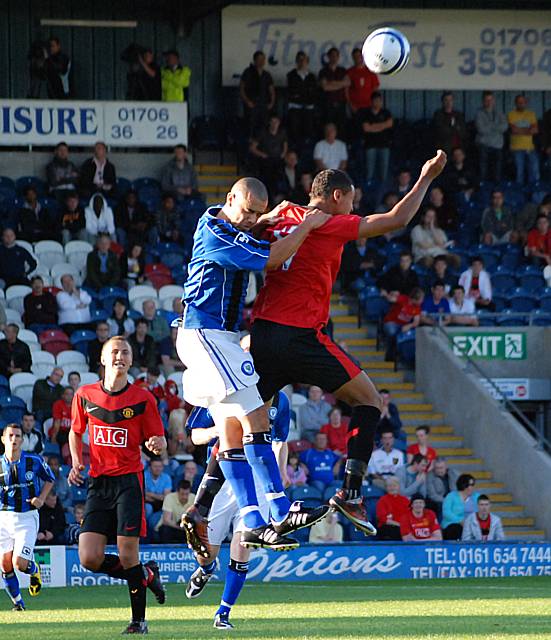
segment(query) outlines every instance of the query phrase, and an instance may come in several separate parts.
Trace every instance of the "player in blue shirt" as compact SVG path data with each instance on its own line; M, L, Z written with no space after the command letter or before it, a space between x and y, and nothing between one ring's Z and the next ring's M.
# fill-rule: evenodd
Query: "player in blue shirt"
M21 611L26 608L20 592L19 583L14 569L30 575L29 593L32 597L38 595L42 585L39 564L32 558L39 525L38 509L42 507L46 497L55 483L55 477L48 465L39 455L22 452L23 432L18 424L9 424L3 430L2 437L5 453L0 458L0 554L2 566L2 576L13 603L13 611Z
M234 184L223 206L209 208L199 221L194 237L194 243L184 295L185 309L176 344L179 356L187 368L183 376L184 398L194 406L208 407L218 430L220 441L218 456L220 467L232 487L245 521L241 542L244 546L259 547L263 546L281 550L296 548L299 543L282 537L295 530L313 524L327 513L328 507L308 511L298 502L291 505L285 494L272 448L267 411L256 387L258 379L251 356L240 347L238 331L250 272L279 268L299 249L309 232L323 225L331 217L315 210L291 233L269 245L256 239L251 232L257 225L277 220L277 209L264 216L268 203L266 187L256 178L244 178ZM270 525L261 517L253 477L253 471L270 503ZM195 551L201 553L205 550L199 545ZM193 542L200 536L191 536Z
M207 514L211 506L208 525L209 557L197 556L199 567L190 578L186 590L187 598L194 598L199 596L214 573L221 544L233 528L230 558L222 598L214 619L214 627L218 629L233 629L229 617L231 609L237 600L246 578L250 549L241 547L240 542L244 524L237 501L229 483L224 483L223 475L215 479L218 483L216 495L209 494L207 487L213 469L211 463L216 458L212 455L193 508L197 508L198 502L207 509ZM281 476L285 478L288 451L287 444L290 422L290 411L289 402L286 395L281 391L275 395L268 412L270 417L272 445L278 464ZM191 429L192 441L196 444L210 443L217 430L207 409L193 409L187 424ZM267 502L258 491L262 511L267 518L269 509Z

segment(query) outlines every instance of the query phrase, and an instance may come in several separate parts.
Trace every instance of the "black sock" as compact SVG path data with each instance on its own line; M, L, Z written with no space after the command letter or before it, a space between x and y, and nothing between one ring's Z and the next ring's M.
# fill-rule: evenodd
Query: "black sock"
M376 429L379 422L381 413L379 409L373 406L365 405L353 406L348 432L347 461L345 467L345 473L343 487L349 500L360 496L362 484L369 460L372 454Z
M147 579L142 563L130 568L125 571L129 592L132 614L132 622L141 622L145 620Z
M225 481L225 477L221 469L218 461L215 457L211 457L209 461L204 475L196 495L194 503L202 517L207 517L209 513L215 497L220 490Z
M100 573L104 573L114 578L119 579L126 579L126 573L125 569L121 566L120 560L118 556L113 554L105 554L103 562L97 572Z

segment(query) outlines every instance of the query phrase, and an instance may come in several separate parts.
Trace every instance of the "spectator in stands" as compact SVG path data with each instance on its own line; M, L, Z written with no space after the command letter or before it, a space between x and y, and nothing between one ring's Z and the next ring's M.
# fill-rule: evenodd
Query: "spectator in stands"
M54 367L50 375L43 379L37 380L33 386L32 399L32 410L38 420L42 423L47 419L52 417L52 409L55 402L61 398L64 390L63 386L60 384L64 374L63 370L59 367Z
M104 287L115 287L120 285L121 281L120 261L118 257L111 249L111 237L106 233L99 233L97 237L95 248L88 254L86 262L86 285L97 291Z
M98 141L94 147L94 155L82 164L81 171L80 189L84 197L90 197L94 192L99 192L107 196L113 196L116 190L116 172L115 167L107 158L107 148L104 142Z
M79 372L77 371L73 371L68 374L67 378L68 382L68 386L72 388L75 393L81 384L81 377Z
M510 241L514 223L513 216L509 208L504 205L504 197L502 191L497 189L492 191L490 205L484 210L481 221L482 242L489 245L496 244L505 244Z
M404 333L419 326L421 311L421 307L424 297L424 293L422 289L418 287L414 287L407 296L401 293L397 296L389 299L394 301L393 305L385 316L383 322L383 330L387 339L386 359L389 361L394 360L396 347L396 339L399 333Z
M187 148L184 144L180 144L174 147L174 158L163 168L161 180L161 186L164 192L173 196L176 200L180 201L197 193L198 189L197 175L193 166L189 161Z
M472 190L478 179L466 160L466 156L465 151L458 147L453 149L451 158L446 166L443 176L443 181L448 192L453 196L461 191ZM438 218L441 223L441 226L447 230L453 230L457 225L457 213L454 206L455 216L454 227L447 228L445 224L444 216L440 217L440 211L438 211ZM431 198L431 203L436 206L436 204Z
M48 46L49 53L46 59L44 67L46 75L48 94L48 98L58 100L68 99L70 95L70 88L69 79L71 67L71 61L68 55L62 51L59 37L49 37Z
M462 535L463 526L465 519L472 513L476 512L479 494L475 492L475 488L476 480L471 474L461 474L457 480L456 485L457 489L448 493L444 500L442 509L443 513L442 524L443 534L444 540L460 540Z
M155 343L152 337L147 334L149 327L149 323L143 318L139 318L135 324L135 332L129 336L128 340L133 352L133 365L130 370L130 374L136 378L142 373L147 372L147 369L156 365L157 359L157 351Z
M495 102L495 97L492 91L484 91L482 107L477 112L475 118L476 136L475 140L479 154L480 180L499 182L502 177L504 135L508 128L508 123L504 113L497 110Z
M61 275L62 291L59 292L56 297L58 308L58 320L64 331L69 335L76 329L86 329L90 327L91 319L90 309L91 297L86 291L77 287L74 280L73 276L69 274Z
M519 235L522 242L526 242L528 233L536 226L536 220L539 215L544 215L551 220L551 194L549 194L544 197L539 205L531 201L527 201L520 212L515 215L515 228Z
M528 183L533 183L538 181L540 177L539 163L539 159L534 147L534 136L538 134L538 123L536 115L532 110L527 109L528 101L528 97L521 95L517 95L515 99L515 109L509 112L508 116L508 120L510 131L510 148L515 162L516 172L516 182L521 185L525 184L525 171L527 168L527 175Z
M160 101L162 97L161 78L161 71L156 63L152 49L148 48L138 53L130 64L129 71L127 75L128 86L127 89L127 97L129 100L144 101Z
M459 279L459 283L464 289L466 298L470 298L474 300L477 309L485 309L492 312L496 307L492 301L492 289L490 275L484 269L484 263L482 257L478 256L473 256L471 260L471 264L470 268L463 272Z
M427 283L431 288L436 281L443 281L445 285L445 292L447 296L453 287L457 282L457 277L448 270L448 261L446 255L439 255L434 258L434 262L428 274Z
M138 200L137 192L133 189L129 189L117 205L114 212L114 218L117 240L123 247L128 248L135 243L143 245L148 241L148 233L152 225L152 218L143 203Z
M435 326L436 325L447 325L450 321L450 315L436 317L432 317L432 314L449 314L450 310L448 299L446 298L445 281L435 280L431 288L431 295L425 296L422 306L421 323L423 325Z
M154 214L155 222L153 230L153 244L160 242L178 242L180 239L180 215L176 208L175 198L170 194L163 194L161 201L161 208Z
M50 194L55 196L61 202L65 201L68 194L76 191L79 179L79 173L77 168L74 163L69 160L69 150L68 145L64 142L59 142L54 149L54 156L46 168L47 181L49 186Z
M435 507L438 516L441 517L443 502L445 498L456 486L459 475L457 471L448 467L446 459L440 456L434 459L432 467L427 476L427 497Z
M97 373L101 364L100 357L103 346L110 336L110 328L108 322L104 321L99 321L96 326L96 338L88 342L88 361L90 372Z
M369 109L372 105L379 82L378 76L367 68L364 61L361 49L355 47L351 53L352 58L354 65L348 69L346 73L350 81L349 86L345 88L346 99L352 113L357 118L362 118L362 112Z
M190 482L192 492L195 493L200 483L201 478L201 474L198 473L198 468L196 463L192 460L189 460L184 463L184 479Z
M438 225L435 208L429 205L426 208L421 218L421 222L414 227L411 232L411 238L413 254L415 262L427 267L431 266L435 257L442 255L446 255L448 260L455 266L459 266L460 261L457 256L449 253L447 249L452 243L448 239L447 235Z
M313 179L312 173L304 172L299 177L299 182L291 193L289 199L290 201L300 205L307 205L310 200L310 195Z
M543 154L543 169L545 173L544 179L551 180L551 109L547 109L543 114L541 126L541 136L540 143Z
M294 452L289 452L288 457L288 462L286 470L289 486L293 487L305 485L307 483L308 469L305 464L301 462L298 453Z
M394 447L394 438L393 431L389 429L384 429L381 434L381 444L380 448L374 450L369 462L368 471L372 483L384 490L386 478L397 473L398 469L404 465L404 453Z
M449 301L450 313L451 313L450 324L452 325L467 326L478 326L479 324L478 318L476 315L475 299L465 297L465 289L460 285L456 285L451 292L451 297Z
M172 49L164 52L165 64L161 71L162 101L169 102L185 102L189 99L188 94L191 76L191 69L187 66L181 64L179 53L176 50Z
M72 499L71 490L67 478L62 471L60 459L58 455L49 455L47 458L47 462L55 478L54 489L60 502L64 508L68 508L72 506Z
M383 183L387 179L392 141L392 129L394 125L392 115L383 105L383 98L381 92L373 91L371 98L371 106L364 109L359 117L361 121L361 127L364 137L366 172L366 177L368 181L376 179ZM375 75L370 72L366 69L371 75Z
M23 416L21 423L23 433L22 436L22 451L39 455L43 450L44 447L43 436L41 432L36 426L34 414L30 412L26 412Z
M397 193L399 199L403 198L413 187L413 183L410 169L404 167L399 170L396 180L396 184L393 185L392 190L393 192Z
M454 109L454 97L452 91L445 91L441 97L442 108L434 112L432 124L435 148L444 150L449 155L451 155L452 149L456 147L465 148L467 141L467 130L463 115L464 114Z
M528 233L526 249L528 255L536 266L544 266L551 265L551 234L549 218L543 214L539 214L536 220L536 226Z
M328 414L329 422L321 427L320 433L324 433L327 437L328 448L342 456L346 454L347 450L348 430L348 420L343 419L341 408L333 407Z
M300 181L300 176L297 168L298 162L298 157L297 152L291 149L288 149L283 160L283 166L277 186L277 192L276 201L280 201L286 199L294 202L291 194L299 187Z
M25 188L23 205L18 212L18 237L28 242L33 243L43 240L59 240L58 228L56 215L43 206L38 200L36 188L30 185Z
M335 123L337 128L341 133L345 133L346 119L346 95L345 91L350 85L350 77L348 76L345 68L339 65L340 53L336 47L332 47L327 51L326 56L327 61L319 72L318 77L322 93L322 115L324 124L331 123Z
M337 128L333 122L328 122L324 128L324 139L317 142L314 148L313 155L316 172L326 169L334 169L347 170L348 154L345 143L341 140L337 139Z
M299 144L305 139L310 139L314 136L315 114L315 107L318 97L318 85L316 75L309 70L309 56L303 51L298 51L295 58L296 68L287 73L287 119L289 136L292 141Z
M68 192L61 210L60 218L62 243L65 244L72 240L87 240L88 235L86 231L86 220L84 210L79 203L79 199L76 192Z
M145 493L144 497L145 507L145 513L147 520L154 512L161 511L165 497L172 491L172 481L170 476L164 472L164 465L161 459L152 459L148 467L144 473L144 485Z
M186 430L185 426L188 415L183 407L175 409L172 409L169 416L168 425L168 444L167 448L169 457L178 460L190 460L195 449L194 445Z
M397 406L392 401L390 391L384 388L379 391L382 402L381 416L377 428L377 440L381 437L383 432L392 432L393 436L395 440L401 439L402 435L402 424Z
M313 447L304 451L300 454L300 460L308 469L308 484L318 489L323 493L326 487L332 483L338 476L342 459L338 454L328 448L327 443L327 435L324 433L317 433L314 438Z
M457 210L455 206L445 198L444 192L442 188L438 186L433 186L429 193L429 206L435 209L438 226L446 232L455 231L457 230L459 223L459 218Z
M477 500L477 511L465 517L462 534L461 541L476 541L480 542L495 541L503 541L506 539L502 523L501 518L495 514L491 514L491 501L487 495L481 493Z
M37 275L31 278L31 285L32 291L24 299L24 313L23 317L26 327L39 334L42 330L56 328L57 324L57 305L55 297L49 291L45 291L42 277Z
M415 453L408 464L403 465L396 470L396 474L400 481L400 494L410 497L416 493L421 493L425 498L427 495L427 475L428 461L421 453Z
M388 191L383 194L382 201L375 208L375 213L384 213L388 212L399 202L400 198L397 192L393 191ZM395 232L389 232L391 233L384 234L383 237L388 240L389 240L398 233ZM400 235L404 231L400 230Z
M426 458L428 463L427 468L427 472L431 472L433 463L437 456L436 450L429 445L429 441L430 427L427 425L420 425L416 427L415 432L417 442L408 446L406 453L407 453L407 462L411 463L414 455L419 454Z
M126 285L129 289L136 285L145 283L145 256L143 246L137 243L129 244L128 253L123 253L120 257L120 262L121 276Z
M319 386L313 385L308 390L308 399L306 403L302 404L299 408L299 414L301 429L301 437L313 441L315 435L325 423L331 407L323 398L323 391Z
M42 544L53 545L64 544L63 538L66 526L65 512L58 498L54 488L47 495L45 499L44 504L39 510L39 522L38 533L36 542L38 545Z
M0 374L8 378L15 373L26 372L30 372L32 363L31 353L27 344L18 338L19 328L17 324L11 323L6 325L4 330L5 338L0 340Z
M164 375L167 376L176 371L184 371L184 366L179 357L176 350L177 328L170 328L170 335L161 342L159 346L159 352L161 360L161 365Z
M403 541L409 542L416 541L442 541L442 532L435 513L430 509L426 508L425 498L420 494L415 494L411 497L410 508L403 517L400 523L400 529Z
M338 521L338 517L336 512L330 511L327 517L318 522L311 527L308 540L309 544L335 544L343 542L343 527Z
M249 149L253 163L260 178L265 184L272 198L277 194L277 187L282 177L283 165L283 161L288 149L287 134L281 126L281 120L277 114L272 114L269 119L267 126L257 130L251 139Z
M274 109L276 95L272 76L264 69L266 62L266 55L261 51L256 51L253 56L253 62L243 71L240 81L240 96L243 103L245 121L247 125L249 134L253 135L267 124L268 118L268 114Z
M419 286L419 281L417 273L412 269L412 254L409 250L404 250L400 253L399 264L391 267L382 275L377 284L380 288L381 296L391 302L395 302L398 295L407 295L415 288Z
M185 535L183 530L180 526L181 517L194 502L195 495L190 492L191 485L188 480L183 479L179 482L178 487L176 492L169 493L164 499L162 507L162 519L159 531L161 542L166 543L185 543Z
M343 288L347 291L353 290L355 285L362 286L364 276L369 274L374 271L376 264L376 257L374 249L367 244L367 238L363 237L345 244L341 262L340 272L340 276Z
M111 316L107 321L109 329L109 337L120 335L127 337L135 331L135 324L133 319L128 316L128 308L127 301L122 297L116 299L114 303Z
M93 195L88 205L85 210L85 222L88 241L93 244L96 242L97 236L101 233L108 234L112 240L116 239L113 211L102 194L98 193Z
M64 544L69 545L78 545L78 542L81 530L81 524L83 520L84 516L84 504L78 504L74 506L74 514L75 522L67 524L64 535Z
M74 395L73 387L65 386L60 399L55 401L52 407L52 412L53 424L47 435L52 443L57 443L61 449L63 459L66 464L70 464L70 454L68 448L68 440L71 427L71 408Z
M164 316L157 313L155 302L152 298L144 301L142 305L143 313L143 317L147 320L149 325L148 334L154 339L155 343L159 343L170 335L170 329Z
M377 501L376 508L377 532L377 539L382 540L401 540L400 523L402 519L407 513L409 509L410 503L409 499L399 494L400 488L400 481L395 475L388 475L385 480L386 494Z

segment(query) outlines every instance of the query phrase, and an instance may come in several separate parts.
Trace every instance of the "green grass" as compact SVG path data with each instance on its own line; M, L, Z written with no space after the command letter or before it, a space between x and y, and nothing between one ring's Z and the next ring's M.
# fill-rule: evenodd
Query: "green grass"
M348 639L457 640L461 639L498 640L551 638L551 578L513 578L498 579L419 581L367 581L279 584L252 584L246 586L231 616L237 629L230 636L249 640ZM27 612L11 613L7 596L1 601L5 609L0 612L0 640L101 640L117 638L129 619L127 591L124 587L76 587L59 589L45 589L36 600L26 596ZM209 585L201 598L191 601L185 598L183 585L170 584L168 588L168 601L163 607L153 603L148 612L150 635L156 639L196 640L224 636L224 632L212 630L212 618L221 593L221 584Z

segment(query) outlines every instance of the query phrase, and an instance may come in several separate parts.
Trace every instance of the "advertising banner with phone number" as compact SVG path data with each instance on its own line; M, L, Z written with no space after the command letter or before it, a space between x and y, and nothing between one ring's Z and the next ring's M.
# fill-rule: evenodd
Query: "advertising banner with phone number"
M340 65L351 67L351 52L354 47L361 47L366 36L374 29L385 26L392 26L402 31L411 42L411 60L405 71L391 77L381 77L382 88L397 89L443 89L548 90L551 85L551 17L548 12L523 11L447 10L422 10L328 7L258 6L230 5L222 11L222 57L224 85L237 85L243 70L249 65L256 50L264 50L268 61L266 68L272 75L276 84L282 86L286 84L286 75L294 66L296 53L301 49L309 55L311 70L318 72L324 55L330 47L337 47L341 52Z

